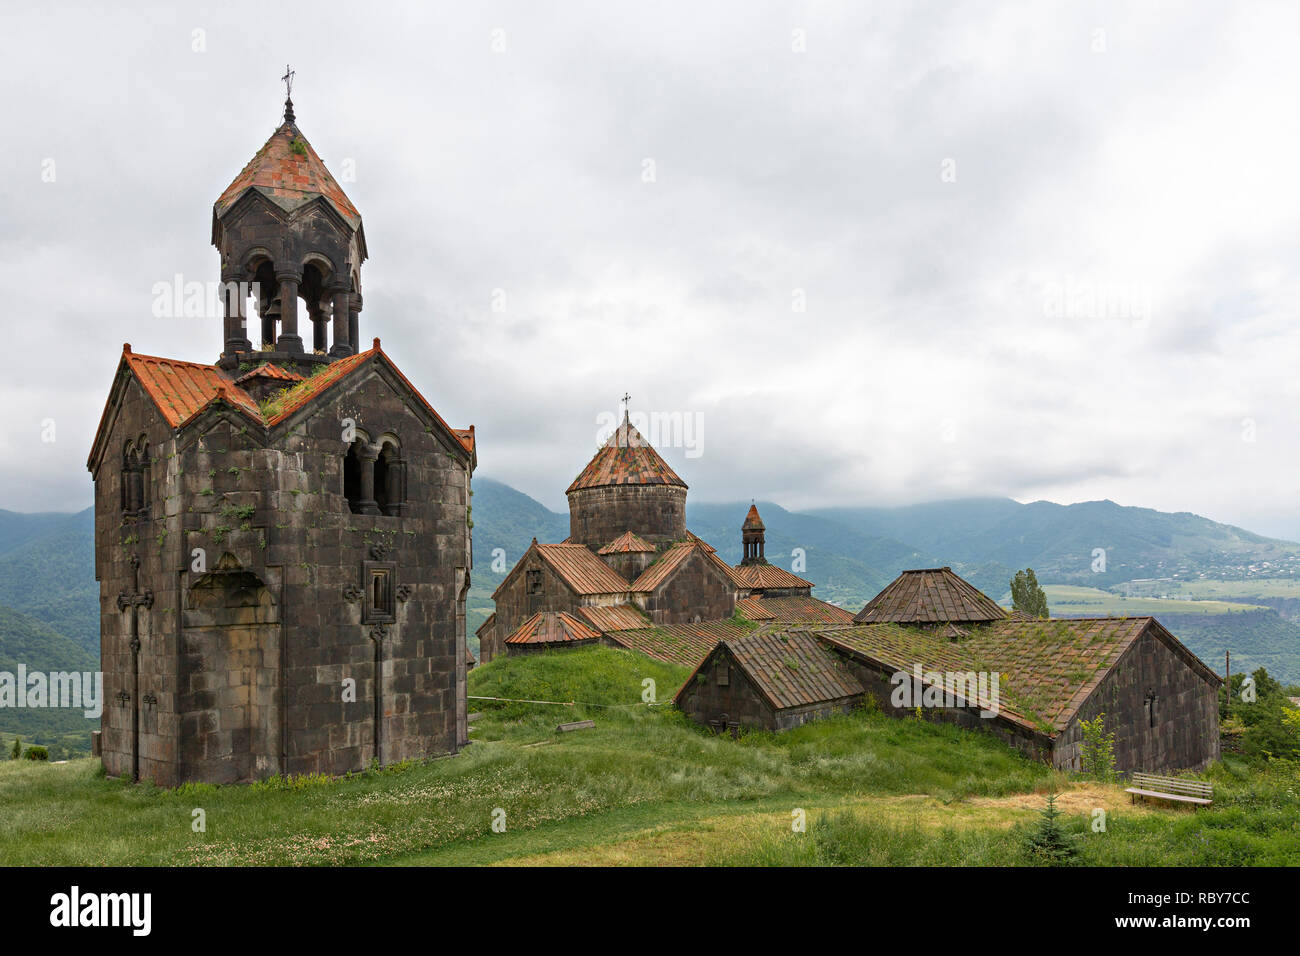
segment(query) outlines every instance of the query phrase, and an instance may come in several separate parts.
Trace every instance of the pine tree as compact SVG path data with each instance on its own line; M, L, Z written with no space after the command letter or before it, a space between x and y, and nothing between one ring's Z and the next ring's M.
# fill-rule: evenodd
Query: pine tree
M16 737L15 738L11 752L11 759L15 760L20 759L22 751L21 742L20 738Z
M1055 806L1056 794L1049 794L1045 808L1040 811L1041 818L1036 827L1029 832L1026 838L1026 846L1034 860L1050 865L1063 865L1071 862L1078 853L1078 848L1075 837L1067 832L1059 821L1061 813Z
M1046 618L1050 616L1045 592L1039 585L1034 571L1030 568L1023 571L1017 571L1010 583L1013 607L1036 618Z

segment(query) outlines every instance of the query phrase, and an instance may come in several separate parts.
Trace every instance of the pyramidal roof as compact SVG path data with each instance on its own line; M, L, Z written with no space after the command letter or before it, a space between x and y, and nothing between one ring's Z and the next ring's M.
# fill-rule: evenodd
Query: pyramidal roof
M675 485L684 488L688 487L631 423L626 412L623 421L565 492L570 493L580 489L616 485Z
M1008 613L989 597L946 567L904 571L868 603L854 619L858 623L885 623L918 624L953 622L979 623L1005 619Z
M214 215L221 216L249 189L256 190L288 213L321 196L355 229L361 224L360 214L291 118L286 119L224 191L214 204Z
M597 554L606 555L621 553L647 552L652 553L656 551L655 546L628 530L599 550Z
M751 504L751 507L748 512L742 526L742 530L766 530L755 504Z

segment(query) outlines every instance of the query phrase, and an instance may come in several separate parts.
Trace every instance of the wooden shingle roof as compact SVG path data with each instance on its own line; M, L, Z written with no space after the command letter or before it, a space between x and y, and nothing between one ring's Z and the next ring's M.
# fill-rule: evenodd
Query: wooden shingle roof
M859 623L892 623L925 624L950 622L963 623L981 623L1005 619L1008 613L986 595L957 575L948 567L905 571L866 604L853 620Z
M696 668L721 640L743 636L753 629L752 625L740 624L728 619L723 620L608 631L604 636L612 643L653 658L686 667Z
M595 628L602 632L650 627L651 621L636 605L622 604L623 605L606 606L590 605L579 607L576 612Z
M862 694L866 690L845 664L810 635L793 631L784 633L757 633L725 642L726 649L772 707L778 710L840 700Z
M797 596L755 597L746 598L737 602L737 610L749 620L759 622L774 621L784 623L822 623L845 624L853 622L853 615L847 610L814 598Z
M616 485L675 485L684 488L688 487L631 423L625 414L624 420L567 489L568 494L580 489Z
M600 637L599 632L569 613L562 611L539 611L525 620L506 638L504 643L512 645L537 644L564 644L595 640Z

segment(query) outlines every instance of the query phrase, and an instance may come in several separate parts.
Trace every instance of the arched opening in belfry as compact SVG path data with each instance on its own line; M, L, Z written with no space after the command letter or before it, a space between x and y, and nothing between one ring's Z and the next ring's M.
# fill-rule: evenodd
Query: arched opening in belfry
M381 449L375 464L375 499L381 513L388 515L399 515L405 495L404 485L404 471L396 439L390 436L384 436L381 440Z
M298 313L307 319L311 326L311 351L318 354L327 354L329 347L329 325L332 313L332 304L325 287L330 273L328 265L323 260L315 259L304 265L299 290L299 298L303 301Z
M262 258L254 265L252 283L250 288L252 307L248 314L249 318L248 329L250 340L255 328L261 336L257 341L262 349L273 348L277 332L277 321L280 315L278 283L275 276L274 264L267 258ZM256 324L252 323L255 314Z
M343 463L343 494L352 513L360 513L362 464L358 452L358 441L353 442L349 448Z

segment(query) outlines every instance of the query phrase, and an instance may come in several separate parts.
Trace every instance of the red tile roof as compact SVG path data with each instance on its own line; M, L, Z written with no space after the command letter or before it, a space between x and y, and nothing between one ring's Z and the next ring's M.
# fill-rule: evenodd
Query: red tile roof
M752 504L749 510L742 526L742 530L766 530L758 511L756 505Z
M725 649L772 707L777 710L842 700L864 694L865 689L846 664L810 635L793 631L784 633L758 633L724 642ZM688 678L682 692L692 684Z
M750 597L737 602L737 608L744 617L755 622L774 621L785 623L827 623L842 624L853 623L853 614L847 610L814 598L796 595L792 596Z
M599 550L599 554L604 555L620 553L637 553L654 552L656 549L654 545L639 537L629 530L624 533Z
M731 567L725 563L707 543L688 532L689 537L687 541L675 543L664 552L632 582L628 590L640 593L652 592L665 582L677 568L693 554L699 553L711 565L733 586L739 586L736 575Z
M125 344L120 366L132 374L173 429L185 424L214 402L222 401L237 409L260 425L271 427L281 422L360 366L380 356L398 378L414 395L433 419L442 425L463 448L474 456L474 429L451 429L384 353L375 338L372 350L331 362L309 378L298 377L273 365L265 366L235 380L217 366L138 354ZM259 373L266 377L286 380L287 387L261 406L237 383ZM115 391L110 393L100 420L88 465L93 471L114 403Z
M643 628L651 625L650 619L635 605L624 604L611 606L595 606L591 605L579 607L576 612L598 630L605 632L610 631Z
M235 379L235 385L241 385L245 382L258 378L262 378L295 382L303 380L304 376L297 373L288 371L273 363L265 363Z
M137 354L126 347L123 354L123 360L147 394L151 397L170 426L177 427L190 419L209 404L220 398L259 421L261 417L256 402L215 366Z
M685 484L625 416L624 420L568 488L566 494L580 489L616 485L674 485L686 488Z
M744 587L757 590L800 588L812 588L813 583L775 565L764 564L740 565L733 569L734 578Z
M585 546L580 544L537 544L536 548L548 565L579 595L624 594L628 589L628 583Z
M271 136L216 201L214 212L218 215L225 212L248 188L256 190L288 212L322 195L355 229L360 224L360 215L315 151L292 122L284 122ZM295 142L301 143L301 153L293 151Z
M1008 613L991 599L946 567L905 571L863 607L854 620L860 623L940 623L944 622L975 623L1006 619Z
M504 643L512 645L537 644L562 644L597 640L601 634L566 611L541 611L534 614L523 622L506 638Z

